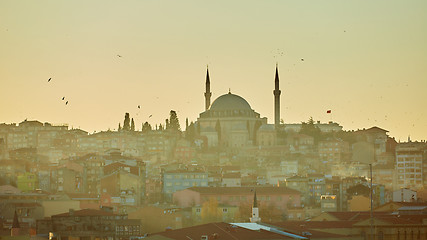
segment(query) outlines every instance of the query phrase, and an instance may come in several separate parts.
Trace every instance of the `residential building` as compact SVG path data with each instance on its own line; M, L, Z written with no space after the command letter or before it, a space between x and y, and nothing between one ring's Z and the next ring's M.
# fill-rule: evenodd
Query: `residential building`
M303 204L303 206L307 205L308 202L306 201L309 201L312 191L309 190L309 186L308 181L310 180L306 177L298 176L294 176L285 179L285 186L291 189L293 189L301 192L301 200Z
M427 148L427 143L411 142L406 143L399 143L396 148L396 164L397 178L396 185L393 190L396 190L402 188L420 189L424 187L423 174L423 169L424 153Z
M140 220L132 219L128 219L127 214L113 214L109 208L99 210L85 209L76 211L72 209L65 213L54 215L49 219L37 220L37 234L47 234L52 233L57 239L72 238L86 239L93 238L107 239L110 240L124 238L136 237L142 235L142 228Z
M401 188L401 189L393 191L392 196L393 202L416 202L417 198L417 192L407 188Z
M24 174L20 175L18 175L17 180L17 187L24 192L28 192L33 191L38 188L38 180L37 175L33 173L25 172Z
M171 171L165 171L162 173L163 191L164 196L168 200L172 200L172 194L180 190L192 187L204 187L208 186L208 173L203 171L197 170L192 171L190 170L173 170Z
M259 206L270 206L276 208L282 212L291 207L301 207L301 196L300 192L286 187L192 187L174 193L173 195L174 203L181 207L188 207L196 205L200 206L211 199L211 198L216 200L218 204L225 204L233 206L239 206L247 204L252 204L253 200L253 190L256 190Z
M239 173L226 173L222 175L222 182L221 186L226 187L240 187L241 185L241 174Z
M325 162L340 162L348 160L350 156L349 144L341 139L337 138L329 138L327 139L319 142L318 145L318 151L320 159Z

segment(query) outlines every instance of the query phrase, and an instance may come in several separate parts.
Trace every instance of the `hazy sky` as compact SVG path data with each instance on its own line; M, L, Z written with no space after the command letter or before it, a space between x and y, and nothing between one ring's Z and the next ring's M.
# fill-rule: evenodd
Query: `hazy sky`
M76 1L43 0L37 1L0 0L0 122L18 123L27 118L56 124L68 123L70 127L79 127L90 132L117 128L119 122L123 123L125 111L135 118L137 130L147 120L153 125L164 122L171 109L176 110L184 128L186 116L193 122L204 109L204 96L206 65L209 64L213 100L229 91L244 97L253 109L273 122L273 96L275 63L279 64L281 96L281 116L287 124L305 121L310 117L323 122L332 120L338 122L347 130L377 126L390 131L389 135L405 141L410 134L412 139L427 139L427 0L406 1L398 0L370 1L306 1L302 0L288 1L142 1ZM60 99L64 96L69 102L68 106ZM329 108L333 114L325 114Z

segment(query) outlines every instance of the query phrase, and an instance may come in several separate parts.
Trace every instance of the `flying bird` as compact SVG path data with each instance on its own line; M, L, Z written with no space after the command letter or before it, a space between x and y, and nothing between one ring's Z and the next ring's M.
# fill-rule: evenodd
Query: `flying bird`
M153 116L151 115L148 117L151 118Z
M48 81L49 83L51 80L51 78L49 78Z
M65 100L65 97L63 97L62 100Z
M66 104L67 106L68 102L67 100L65 104Z
M304 61L303 57L302 59L301 57L301 61Z
M140 109L140 105L138 105L138 109Z
M120 59L122 56L118 54L117 55Z

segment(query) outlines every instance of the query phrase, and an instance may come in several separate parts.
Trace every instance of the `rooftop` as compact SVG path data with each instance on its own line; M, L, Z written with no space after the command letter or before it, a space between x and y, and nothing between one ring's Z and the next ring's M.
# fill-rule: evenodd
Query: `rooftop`
M235 195L240 194L253 194L253 190L256 190L257 194L261 195L270 194L300 194L300 192L286 187L193 187L186 189L193 191L198 192L202 194L231 194Z

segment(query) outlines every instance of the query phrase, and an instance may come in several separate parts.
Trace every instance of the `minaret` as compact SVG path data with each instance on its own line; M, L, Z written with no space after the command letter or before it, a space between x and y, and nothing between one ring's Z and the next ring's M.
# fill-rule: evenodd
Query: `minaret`
M205 110L208 110L210 106L210 101L212 93L210 91L210 80L209 75L208 68L207 66L206 82L206 92L204 93L205 99Z
M274 119L275 119L274 123L276 128L279 126L280 122L280 96L281 92L279 89L279 81L278 68L278 64L276 63L275 82L275 88L273 92L274 96Z
M257 204L256 190L255 189L254 195L254 199L252 209L252 217L250 218L250 222L252 223L256 223L261 221L261 218L259 216L259 210Z

